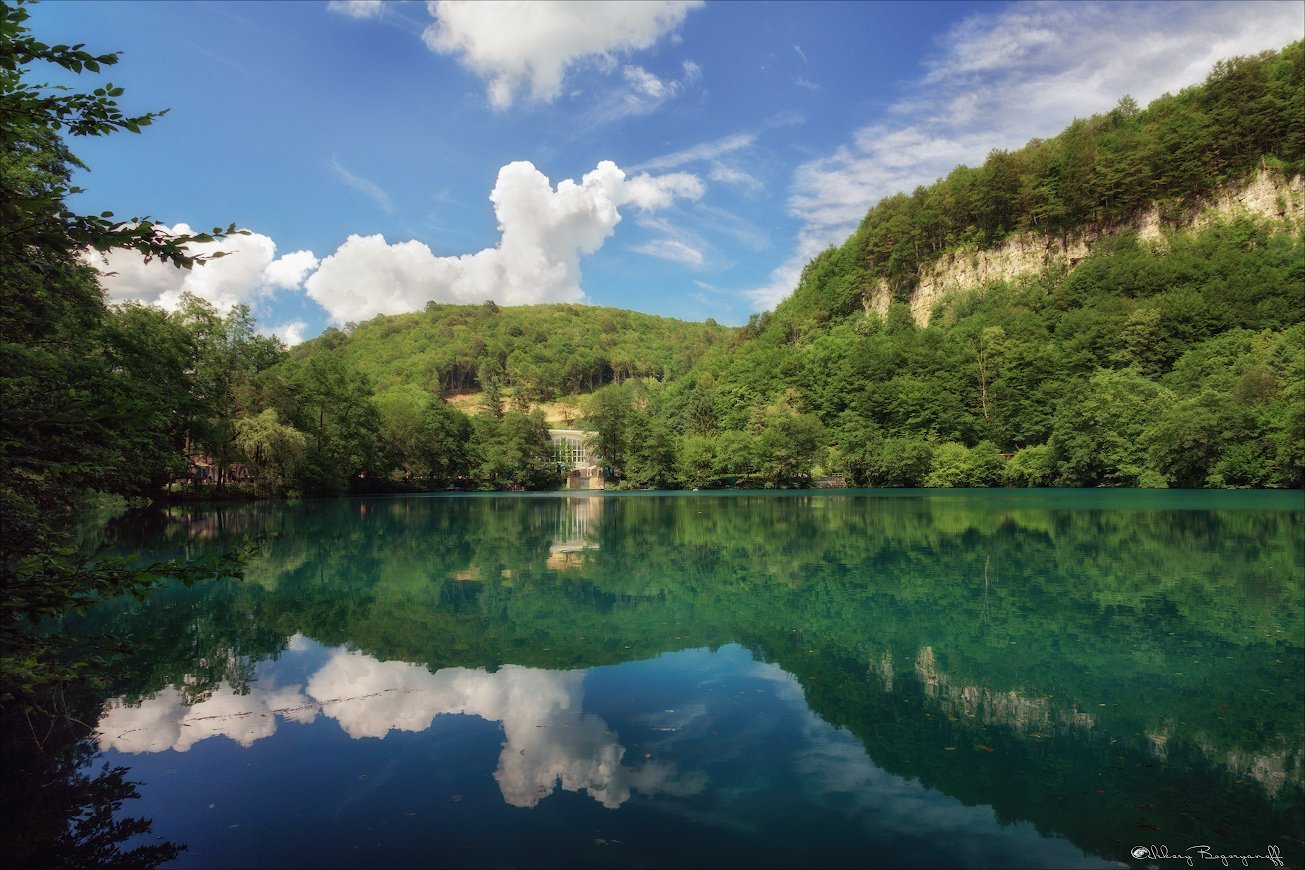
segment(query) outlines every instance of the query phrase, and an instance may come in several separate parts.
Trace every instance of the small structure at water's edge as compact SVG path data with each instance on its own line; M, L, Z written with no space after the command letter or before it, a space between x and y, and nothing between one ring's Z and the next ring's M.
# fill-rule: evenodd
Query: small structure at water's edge
M600 490L605 488L603 469L596 462L596 457L592 457L588 445L597 433L589 431L573 429L549 429L548 433L553 445L554 460L566 474L565 489L579 489Z

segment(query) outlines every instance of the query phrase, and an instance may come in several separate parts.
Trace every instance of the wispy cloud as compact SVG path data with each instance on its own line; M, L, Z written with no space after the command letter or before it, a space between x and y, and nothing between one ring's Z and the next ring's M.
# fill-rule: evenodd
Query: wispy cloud
M420 39L426 27L426 22L417 21L400 11L401 7L411 5L379 0L330 0L327 5L328 11L361 21L378 22L406 32Z
M733 185L741 188L750 193L759 193L763 188L762 182L750 173L740 167L716 160L707 174L710 180Z
M664 238L651 240L633 247L634 250L643 254L679 263L694 268L700 268L704 263L705 257L702 251L687 243L679 240Z
M252 79L257 77L265 81L265 73L260 70L256 70L247 65L236 62L226 56L212 51L191 40L183 40L183 44L191 51L206 56L239 73L246 78Z
M700 203L694 207L694 211L705 218L712 231L725 235L752 251L759 252L769 248L771 244L769 235L764 228L726 209Z
M337 158L332 156L331 165L336 174L343 182L357 190L373 200L387 213L393 214L394 210L393 202L389 194L379 186L374 183L351 172L340 164Z
M655 238L632 247L636 252L671 261L696 269L704 266L707 260L708 244L701 236L679 223L674 223L665 217L657 217L645 214L638 217L636 221L641 228L660 234L660 238Z
M875 202L887 195L933 182L959 163L978 164L992 148L1017 148L1032 138L1053 135L1075 118L1108 110L1126 93L1144 104L1158 96L1201 81L1218 59L1279 47L1305 35L1299 3L1236 3L1135 3L1018 4L994 14L974 14L943 36L916 81L879 121L862 127L832 154L805 163L796 169L789 199L789 213L802 222L793 256L773 272L768 283L747 293L754 305L770 308L793 289L804 262L825 247L842 241Z
M651 113L668 101L677 97L701 80L701 67L692 61L683 61L682 74L679 78L661 78L641 66L630 64L622 68L623 84L602 95L594 106L585 112L579 121L579 130L589 130L624 118L644 116Z
M631 167L631 171L640 171L670 169L694 162L712 160L727 154L753 145L757 138L754 132L740 132L718 139L698 144L685 149L657 157Z

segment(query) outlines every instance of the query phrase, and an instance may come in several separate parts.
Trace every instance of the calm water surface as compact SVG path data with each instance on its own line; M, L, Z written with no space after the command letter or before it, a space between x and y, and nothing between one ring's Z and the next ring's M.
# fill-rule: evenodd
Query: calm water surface
M197 554L251 534L270 533L242 581L163 590L142 602L113 602L67 629L129 637L143 644L125 679L104 691L95 762L128 766L142 793L121 812L154 819L152 834L188 846L174 866L778 866L1007 867L1186 866L1186 862L1131 855L1135 848L1257 856L1280 850L1286 865L1301 867L1305 698L1301 493L867 491L845 493L398 497L206 508L123 516L101 533L113 548L159 557Z

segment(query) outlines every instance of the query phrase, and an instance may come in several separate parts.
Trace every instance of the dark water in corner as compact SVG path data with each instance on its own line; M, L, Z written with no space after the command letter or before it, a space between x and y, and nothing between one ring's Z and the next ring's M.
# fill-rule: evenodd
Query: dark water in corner
M129 767L143 795L123 812L154 818L153 834L189 846L174 866L663 866L958 867L1187 866L1184 861L1132 857L1134 847L1258 856L1278 848L1288 866L1301 866L1305 743L1305 607L1301 493L873 491L849 493L402 497L195 509L120 518L105 532L118 548L161 556L191 554L250 533L274 532L242 581L161 591L143 602L115 602L70 628L141 640L130 680L106 689L98 739L104 760Z

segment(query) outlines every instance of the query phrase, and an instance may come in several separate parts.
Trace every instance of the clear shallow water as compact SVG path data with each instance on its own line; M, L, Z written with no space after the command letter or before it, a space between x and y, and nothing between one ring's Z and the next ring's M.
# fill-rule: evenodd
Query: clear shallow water
M122 517L103 533L116 548L158 557L194 553L250 533L273 532L241 582L164 590L141 602L113 602L68 629L134 637L143 647L122 681L105 689L96 741L102 759L129 767L143 795L122 812L152 818L154 835L189 846L174 866L1030 866L1172 865L1129 855L1135 846L1259 856L1276 846L1290 866L1301 866L1305 674L1301 493L948 492L589 496L422 496L198 509Z

